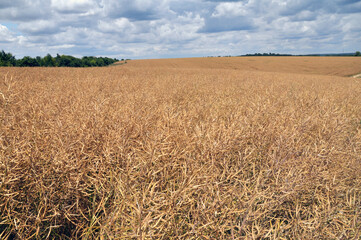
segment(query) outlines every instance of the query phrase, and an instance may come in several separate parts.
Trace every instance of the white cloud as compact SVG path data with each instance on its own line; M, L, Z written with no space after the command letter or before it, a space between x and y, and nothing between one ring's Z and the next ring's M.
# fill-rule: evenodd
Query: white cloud
M34 20L36 21L27 22L20 24L19 29L22 32L26 33L39 35L44 34L51 34L59 32L61 30L55 21L49 20Z
M60 49L64 49L76 47L76 45L72 44L64 44L62 45L50 46L49 49L53 49L57 50Z
M215 12L211 15L214 17L231 16L243 16L247 14L248 12L244 3L242 2L223 2L225 3L221 3L215 8Z
M221 55L234 55L258 52L306 53L319 52L338 52L341 47L346 52L356 51L361 45L361 1L291 0L244 0L240 1L202 0L52 0L14 0L6 2L0 0L0 36L1 48L17 55L46 55L48 52L52 54L97 55L132 58L169 57ZM16 28L11 27L12 23Z
M118 33L129 33L127 34L133 33L136 31L136 27L134 23L130 22L127 18L119 18L115 19L110 20L112 21L108 21L100 20L98 23L98 29L103 32L108 32L113 33L111 32Z
M15 40L17 39L14 33L9 30L6 26L0 24L0 43L11 42L17 41Z
M171 21L164 19L163 20L151 21L150 25L151 27L151 32L154 36L154 38L159 38L159 42L164 42L168 43L185 41L195 39L198 35L198 31L204 24L204 19L201 18L200 15L195 15L189 12L188 14L176 17Z
M83 13L88 11L91 7L95 5L95 2L91 0L51 0L51 7L56 10L60 12L69 13Z

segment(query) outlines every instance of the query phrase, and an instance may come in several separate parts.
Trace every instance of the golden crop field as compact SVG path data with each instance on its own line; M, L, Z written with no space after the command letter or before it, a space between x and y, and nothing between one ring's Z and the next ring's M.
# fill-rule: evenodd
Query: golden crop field
M311 74L325 75L344 76L351 76L361 73L361 58L343 57L232 57L220 58L214 57L212 58L199 58L177 59L163 59L141 60L132 61L129 66L141 68L171 68L222 69L227 69L251 71L276 72L292 73Z
M0 68L0 238L21 239L238 239L361 239L361 79L346 77L361 72L361 58L351 57L250 57L246 58L205 58L149 60L131 60L125 65L100 68Z

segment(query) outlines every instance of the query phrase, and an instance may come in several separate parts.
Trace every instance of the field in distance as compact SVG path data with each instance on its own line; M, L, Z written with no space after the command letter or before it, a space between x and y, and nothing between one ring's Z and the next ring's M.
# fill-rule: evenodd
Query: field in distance
M361 72L361 57L243 57L238 58L208 58L141 60L132 60L124 65L100 68L0 68L0 238L116 239L359 239L361 232L361 79L347 77Z
M146 67L155 68L179 68L214 69L227 69L251 71L277 72L324 75L345 76L351 76L361 73L361 58L353 57L213 57L209 58L191 58L169 59L136 60L129 61L129 63L132 67L138 67L142 68Z

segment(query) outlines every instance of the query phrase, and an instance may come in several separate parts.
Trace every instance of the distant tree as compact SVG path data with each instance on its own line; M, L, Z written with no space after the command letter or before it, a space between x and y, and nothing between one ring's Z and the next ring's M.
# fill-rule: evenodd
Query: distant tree
M54 58L49 54L47 54L43 59L43 66L48 67L54 67L56 66L56 62Z
M69 56L62 55L60 61L60 66L66 67L70 67L72 60Z
M39 66L43 66L43 59L39 56L38 56L35 58Z
M104 57L106 58L103 58L104 63L106 66L111 64L114 63L114 60L110 58Z
M91 57L86 56L88 57L83 57L82 59L82 63L84 67L90 67L97 66L97 62L95 57L89 56Z
M356 51L355 56L361 56L361 55L360 51Z
M81 60L84 67L90 67L91 65L90 66L90 61L89 57L85 56L81 59Z
M81 64L79 64L79 60L78 62L75 57L72 56L62 55L58 58L58 56L57 55L58 61L57 60L58 66L63 67L81 67Z
M84 66L82 60L74 57L70 57L71 61L69 66L72 67L82 67Z
M60 65L60 63L61 57L58 53L55 58L55 66L59 67Z
M18 60L10 53L6 53L2 50L0 53L0 66L9 66L32 67L38 66L51 67L86 67L103 66L107 66L115 62L120 61L114 57L114 59L106 57L89 57L77 58L72 56L66 55L59 55L58 53L54 59L49 53L43 58L39 56L32 58L28 56Z
M14 56L10 53L5 53L3 49L0 53L0 66L15 66L16 64L16 60Z
M25 57L19 60L18 61L18 66L23 67L33 67L40 66L36 59L32 58L28 56L25 56Z
M97 58L96 60L97 66L105 66L104 60L101 58Z

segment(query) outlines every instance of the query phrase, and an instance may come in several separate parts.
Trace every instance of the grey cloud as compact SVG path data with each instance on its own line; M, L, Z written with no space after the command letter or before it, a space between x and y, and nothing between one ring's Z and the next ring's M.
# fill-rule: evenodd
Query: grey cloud
M309 0L304 0L302 1L287 1L279 7L280 11L280 15L284 16L288 16L297 14L303 11L310 11L312 12L316 10L320 11L324 11L324 7L322 6L326 6L322 3L322 0L317 1Z
M212 33L229 31L250 30L255 28L255 27L249 18L243 16L239 16L237 17L210 17L206 19L204 27L199 30L200 33Z
M275 8L278 8L281 15L286 16L294 15L306 10L312 12L319 14L326 13L340 13L338 14L347 13L352 13L361 12L361 1L357 0L336 0L331 1L327 0L323 0L315 1L311 0L293 1L289 0Z
M208 13L212 10L215 4L216 3L208 2L204 2L200 1L195 3L195 1L193 0L185 0L183 1L170 1L169 4L169 9L173 12L177 13L178 14L183 14L188 12L197 13L201 14Z
M24 0L20 1L14 1L11 5L7 5L7 7L0 9L0 20L10 20L20 22L25 22L31 20L48 18L51 17L51 10L49 2L44 0L40 0L28 1Z
M316 12L312 12L307 10L303 11L302 11L292 16L289 16L289 19L292 21L312 21L316 20L316 19L318 15Z
M164 0L147 1L139 0L122 0L118 1L112 0L104 0L104 8L105 12L109 17L114 18L118 18L123 17L128 18L132 20L151 20L158 19L164 16L167 12L168 6Z
M25 1L21 0L13 0L11 1L3 0L1 1L0 2L0 9L4 8L15 7L20 6L18 5Z
M44 35L53 34L62 31L56 23L52 21L40 20L36 20L38 21L33 21L26 23L20 24L19 28L17 29L24 33L26 33L32 35Z
M338 0L337 2L340 4L351 4L361 2L361 0Z
M357 3L355 0L355 2L344 5L344 6L345 7L341 8L341 12L344 13L361 13L361 1L357 1Z
M235 0L204 0L207 2L241 2L243 1Z
M60 0L51 0L51 7L58 12L66 14L86 13L90 10L92 9L96 9L100 7L100 5L97 1L91 0L76 1Z

